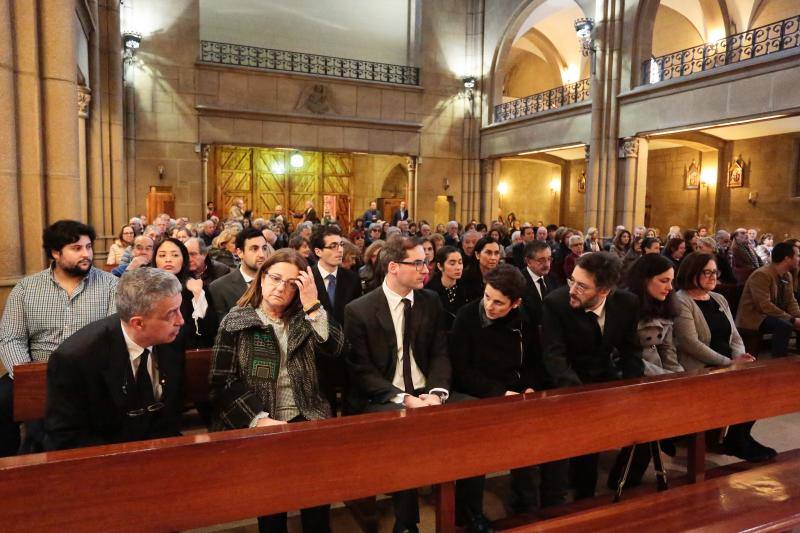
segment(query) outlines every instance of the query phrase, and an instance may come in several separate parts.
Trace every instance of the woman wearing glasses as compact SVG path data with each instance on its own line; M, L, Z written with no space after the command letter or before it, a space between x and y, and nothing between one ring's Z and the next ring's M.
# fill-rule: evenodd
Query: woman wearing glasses
M210 376L210 397L214 410L212 428L217 430L269 426L332 417L330 405L320 392L317 365L318 357L339 358L344 345L344 336L339 326L329 319L319 300L312 272L304 258L293 249L281 249L274 253L259 269L249 288L221 323L213 351ZM329 506L301 510L301 517L304 531L328 531ZM286 514L259 517L259 531L286 531Z
M129 225L124 225L121 230L118 239L110 246L107 259L107 265L118 265L126 249L132 247L135 236L134 228Z
M675 319L674 334L680 364L687 370L729 366L734 363L747 363L755 361L754 357L746 352L741 338L737 330L727 301L723 296L713 291L716 286L719 272L713 255L694 251L683 258L676 279L678 315ZM751 429L755 422L747 422L729 427L724 443L725 453L752 462L768 460L777 454L774 449L759 444L751 435Z

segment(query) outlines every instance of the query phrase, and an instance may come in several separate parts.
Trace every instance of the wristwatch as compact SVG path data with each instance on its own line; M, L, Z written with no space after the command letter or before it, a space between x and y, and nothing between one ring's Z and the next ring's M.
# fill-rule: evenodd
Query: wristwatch
M430 394L438 396L443 406L446 402L447 400L447 395L444 393L440 391L432 391Z

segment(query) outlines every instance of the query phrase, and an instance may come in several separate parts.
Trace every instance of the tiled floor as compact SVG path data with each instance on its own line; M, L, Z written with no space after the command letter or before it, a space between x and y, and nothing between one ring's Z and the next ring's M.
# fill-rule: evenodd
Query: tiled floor
M800 412L789 415L758 421L753 430L753 436L759 441L774 448L780 452L798 448L800 441ZM502 518L507 515L503 503L510 500L510 492L507 474L492 475L487 482L484 505L487 516L493 520ZM331 511L331 525L333 533L359 533L359 528L349 510L337 504ZM420 500L421 519L420 532L433 532L435 528L435 516L430 491L422 489ZM195 533L227 532L232 533L253 533L257 531L255 519L196 530ZM378 503L380 515L380 533L390 532L393 524L391 500L382 497ZM665 467L676 476L685 471L686 461L686 450L680 447L676 458L665 457ZM598 493L608 492L605 486L608 471L615 457L615 453L604 453L601 459L601 472L598 484ZM707 469L739 461L733 457L708 453ZM289 522L290 533L300 533L302 529L299 522L299 516L291 516ZM655 483L655 478L651 467L646 475L643 483Z

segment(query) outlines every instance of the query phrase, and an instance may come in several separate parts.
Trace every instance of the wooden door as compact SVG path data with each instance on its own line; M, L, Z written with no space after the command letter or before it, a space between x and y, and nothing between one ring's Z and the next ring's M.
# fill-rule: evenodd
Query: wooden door
M288 164L286 151L263 149L254 149L254 193L253 204L254 218L261 217L268 219L274 212L276 205L284 207L284 214L287 213L289 195L287 169Z
M172 187L166 186L151 186L146 198L147 206L147 214L148 220L152 223L159 214L165 213L175 219L175 196L172 191Z
M330 207L331 213L335 218L345 234L349 233L352 216L350 205L351 186L353 174L353 159L351 154L333 153L323 153L323 159L322 194L331 199Z
M218 146L215 151L217 192L216 199L217 210L221 219L226 219L234 200L241 197L245 203L245 210L253 208L253 167L252 163L253 155L252 149L244 147L228 146Z
M391 222L394 212L399 209L400 203L405 200L402 198L385 198L378 201L381 202L382 200L382 206L383 220Z

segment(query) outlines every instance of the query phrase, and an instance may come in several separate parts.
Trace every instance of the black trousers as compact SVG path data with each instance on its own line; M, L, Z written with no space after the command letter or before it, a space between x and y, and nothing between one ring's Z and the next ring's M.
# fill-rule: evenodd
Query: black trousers
M468 512L482 512L482 498L484 475L456 481L456 516L463 516ZM395 518L398 523L408 527L416 525L420 521L417 489L409 489L393 493L392 496ZM370 403L364 412L380 412L402 410L405 406L391 402L380 404ZM451 391L447 403L455 403L464 401L475 400L473 397ZM416 391L420 393L427 391ZM475 497L479 494L480 498Z
M570 478L575 492L574 497L575 500L590 498L595 495L598 476L599 452L587 455L576 457L570 459Z
M330 504L300 510L302 527L304 533L330 533L330 527L329 522L330 516ZM288 531L287 524L287 513L280 513L272 515L258 517L258 527L259 533L285 533ZM301 415L297 416L288 422L290 423L302 422L307 420Z
M20 441L21 437L19 424L15 423L13 417L13 381L7 374L0 379L0 457L12 456L17 455L20 447Z

